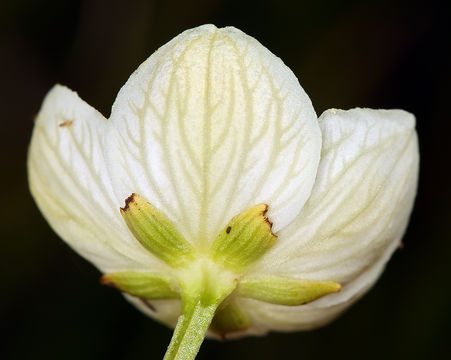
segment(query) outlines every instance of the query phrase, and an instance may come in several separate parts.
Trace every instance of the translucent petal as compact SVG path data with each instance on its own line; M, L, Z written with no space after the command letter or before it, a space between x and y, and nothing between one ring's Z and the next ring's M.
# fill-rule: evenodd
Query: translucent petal
M40 209L54 230L72 247L84 257L92 262L104 272L139 269L159 266L160 262L148 254L131 234L120 214L119 207L115 202L111 184L105 165L101 144L107 121L102 115L79 98L78 95L65 87L57 85L48 94L45 99L35 125L28 159L29 179L31 191Z
M117 205L133 192L140 194L168 216L188 241L206 248L232 217L250 207L260 203L271 204L268 216L273 220L275 231L284 227L298 214L310 193L319 160L321 137L314 110L309 99L290 70L276 57L254 39L233 28L218 29L212 25L206 25L183 33L161 48L139 67L121 90L113 107L111 118L112 124L105 139L107 164L117 196Z
M132 304L143 313L148 316L153 318L161 323L173 328L176 326L178 318L181 313L181 300L177 299L152 300L146 302L139 298L132 296L128 294L124 293L124 297Z
M374 283L378 279L393 251L397 248L398 244L394 241L383 253L376 262L367 268L357 277L352 281L348 283L337 293L328 295L311 303L299 306L282 306L254 300L242 298L237 299L237 303L242 311L250 319L251 327L240 333L232 334L232 336L237 338L249 335L262 335L271 330L282 331L309 330L324 325L333 320L363 295Z
M312 280L335 281L343 285L342 291L305 306L305 309L314 308L319 303L324 307L330 306L337 307L355 298L362 289L368 289L377 278L374 273L378 273L401 240L411 211L416 191L418 168L418 148L413 115L400 110L384 110L355 109L347 111L328 110L320 117L319 121L323 136L323 147L316 180L311 196L299 215L289 226L279 232L279 241L251 271L257 273L269 273ZM300 310L304 318L299 317L299 328L305 322L307 310ZM289 316L292 329L297 321ZM325 316L318 314L319 322ZM274 326L268 321L267 328ZM313 315L311 326L315 319Z

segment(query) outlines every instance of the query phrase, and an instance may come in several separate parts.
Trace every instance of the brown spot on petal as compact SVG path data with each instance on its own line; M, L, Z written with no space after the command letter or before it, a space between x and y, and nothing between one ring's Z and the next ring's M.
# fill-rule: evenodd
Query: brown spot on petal
M151 310L151 311L156 312L156 308L149 302L145 299L141 298L140 299L145 306Z
M228 226L226 229L226 233L229 234L231 230L231 226Z
M73 121L72 120L68 120L66 121L65 121L59 124L58 126L61 127L70 127L72 125Z

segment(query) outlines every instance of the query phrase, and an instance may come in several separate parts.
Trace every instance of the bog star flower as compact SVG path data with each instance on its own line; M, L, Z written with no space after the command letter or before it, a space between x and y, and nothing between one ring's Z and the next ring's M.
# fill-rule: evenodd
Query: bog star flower
M281 61L254 39L232 27L220 29L208 24L185 32L161 48L140 66L119 92L108 120L65 87L57 85L47 94L37 119L29 152L28 166L31 191L44 216L59 235L80 254L98 267L103 274L101 281L123 291L127 299L151 317L176 328L165 358L191 359L195 356L205 334L226 337L310 328L327 323L372 286L403 235L416 191L418 164L418 150L413 115L401 110L327 110L318 119L310 101L293 74Z

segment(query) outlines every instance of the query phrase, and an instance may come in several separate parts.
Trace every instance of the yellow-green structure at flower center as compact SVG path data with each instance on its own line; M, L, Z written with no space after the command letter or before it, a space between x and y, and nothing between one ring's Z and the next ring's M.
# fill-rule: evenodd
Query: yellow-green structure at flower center
M245 276L246 268L259 259L270 249L277 240L277 236L271 230L272 224L266 216L268 205L260 204L250 208L232 218L227 225L216 237L208 251L200 251L191 245L175 228L173 224L163 213L137 194L132 194L126 201L125 207L121 209L121 213L130 230L143 247L170 266L174 270L169 274L154 272L120 272L103 275L102 283L112 285L120 290L145 300L182 298L182 310L171 346L181 347L190 326L195 326L195 332L203 331L202 338L208 329L221 336L231 332L245 330L249 325L249 321L234 302L235 297L245 297L276 304L292 306L305 304L323 296L340 290L340 284L330 281L322 282L287 278L271 275ZM195 324L191 324L193 317L197 319Z

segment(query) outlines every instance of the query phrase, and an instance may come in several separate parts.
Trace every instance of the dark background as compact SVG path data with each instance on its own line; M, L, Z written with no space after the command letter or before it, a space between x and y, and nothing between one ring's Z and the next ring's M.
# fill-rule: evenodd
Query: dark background
M332 324L314 331L285 334L274 333L262 338L251 338L225 343L205 341L198 359L341 359L434 359L451 354L451 256L450 86L451 82L450 33L450 14L439 1L262 1L115 1L13 0L0 2L0 95L1 167L0 324L0 358L6 359L161 359L171 336L171 330L140 314L114 290L99 285L97 271L58 239L39 213L28 191L25 162L34 117L45 94L57 81L77 91L83 99L107 116L116 94L131 72L157 48L185 29L210 22L218 26L233 25L255 37L290 66L311 98L318 114L329 107L348 108L357 106L406 109L417 116L421 153L421 170L418 196L408 231L404 239L405 247L395 254L377 285L359 302Z

